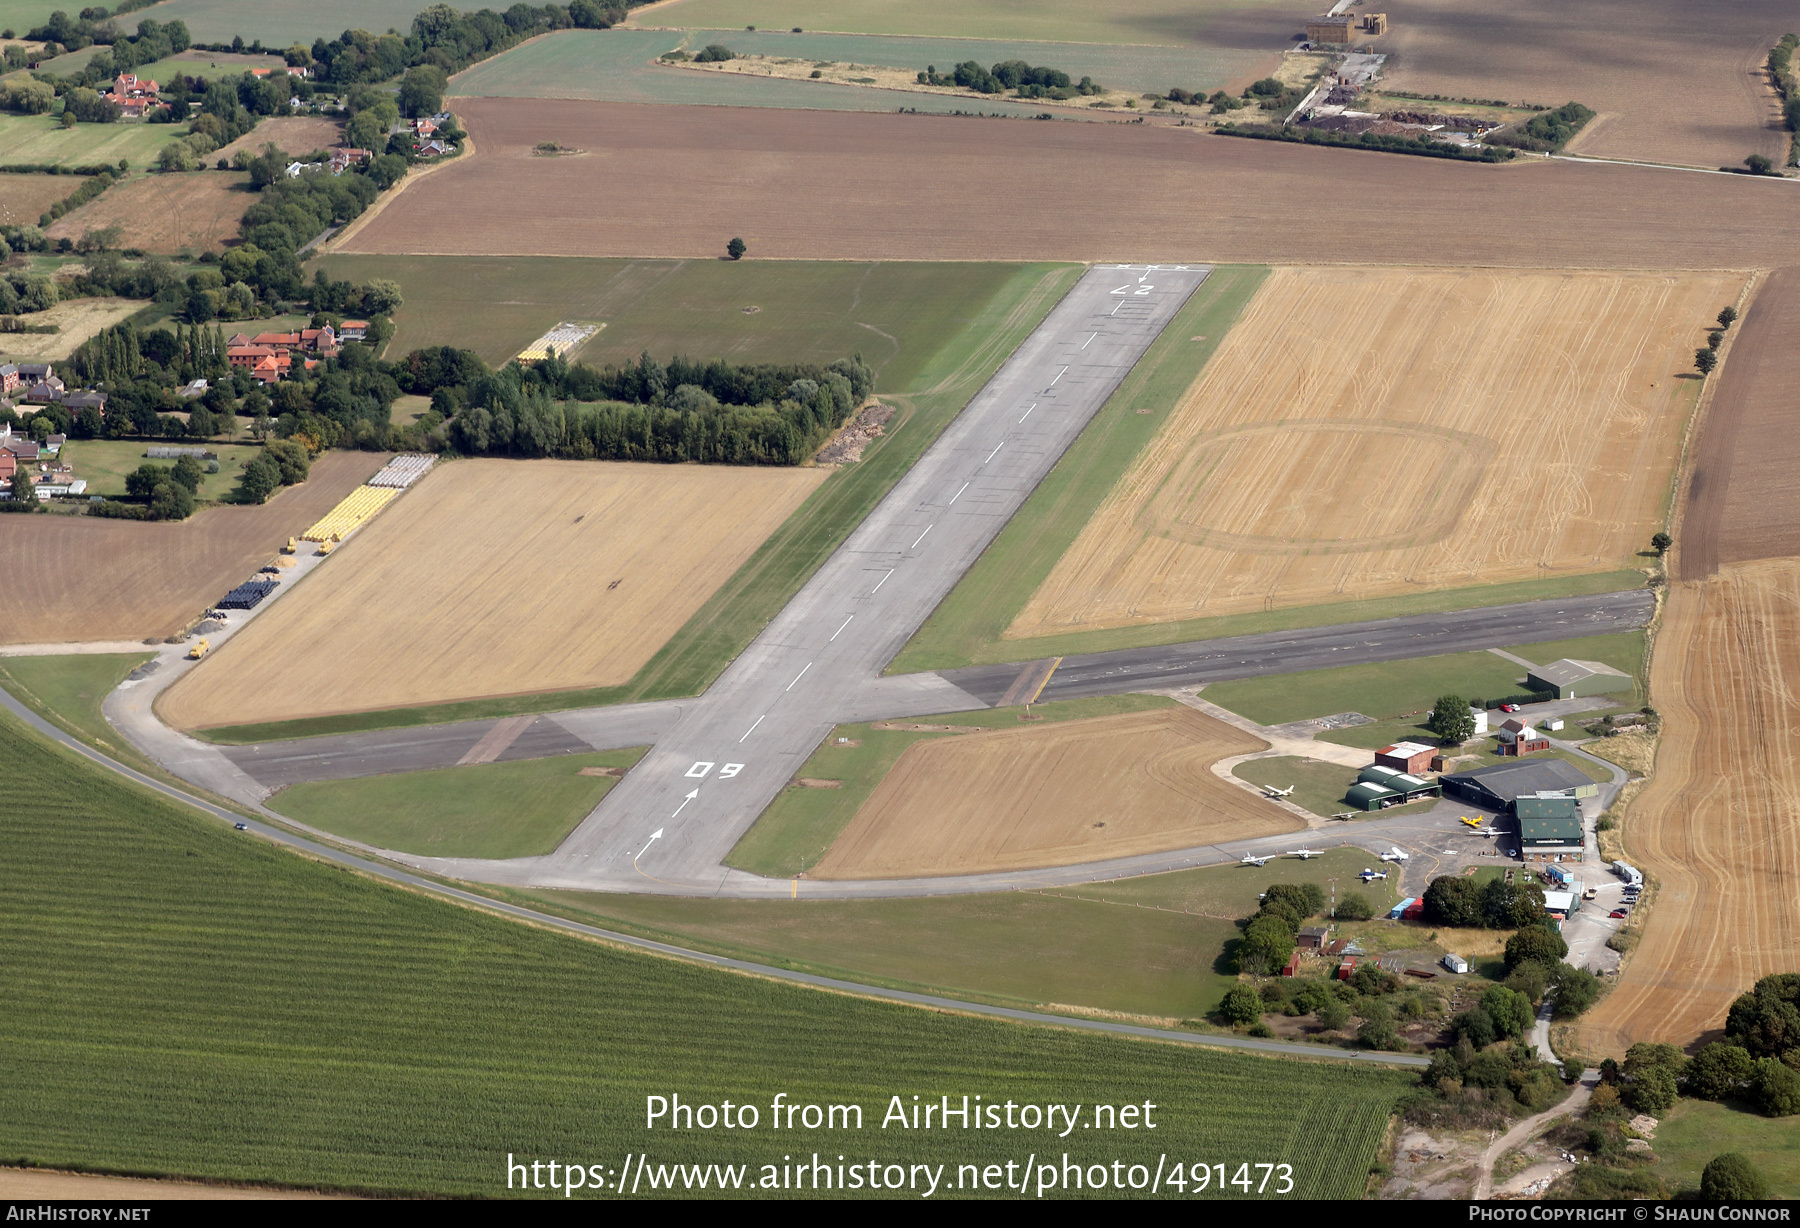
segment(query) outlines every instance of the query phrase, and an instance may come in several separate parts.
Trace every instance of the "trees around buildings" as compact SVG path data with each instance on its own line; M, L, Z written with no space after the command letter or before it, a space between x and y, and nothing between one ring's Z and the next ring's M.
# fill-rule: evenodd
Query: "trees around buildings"
M1445 745L1460 744L1474 736L1475 728L1474 717L1469 705L1462 697L1454 695L1439 696L1425 724Z

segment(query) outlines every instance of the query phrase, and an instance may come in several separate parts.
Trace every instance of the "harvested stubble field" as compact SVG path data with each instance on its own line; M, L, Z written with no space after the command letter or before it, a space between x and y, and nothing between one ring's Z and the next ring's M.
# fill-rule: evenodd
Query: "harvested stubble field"
M39 219L50 206L72 194L87 181L82 177L47 174L0 174L0 225L16 226L37 225Z
M117 324L145 308L144 301L109 297L65 299L45 312L34 314L26 318L34 325L56 327L55 333L32 333L0 334L0 352L10 361L43 361L67 359L81 344L103 329Z
M1699 383L1682 375L1716 305L1738 297L1742 275L1321 269L1276 269L1178 407L1006 631L1017 638L1616 570L1632 565L1664 518L1680 440Z
M343 546L321 573L239 634L159 701L162 718L181 729L263 722L626 682L827 476L825 470L554 461L471 460L437 468ZM276 664L303 658L305 670L280 670ZM431 634L421 638L418 628L429 614Z
M1676 566L1681 579L1703 579L1725 563L1800 555L1800 433L1794 423L1793 337L1800 336L1800 267L1775 269L1763 282L1738 324L1701 423L1680 530Z
M159 253L222 251L229 240L237 239L242 215L258 198L248 187L247 174L207 171L141 176L114 187L83 208L63 217L45 233L52 239L78 239L87 232L117 225L123 232L115 246Z
M1794 22L1794 7L1785 0L1752 0L1707 8L1701 21L1694 6L1681 0L1591 0L1584 4L1525 0L1505 5L1471 6L1458 0L1397 0L1386 6L1392 32L1377 43L1395 56L1385 84L1392 89L1550 105L1579 100L1601 114L1573 145L1583 155L1679 163L1710 168L1736 164L1755 151L1780 161L1787 142L1778 128L1779 107L1761 69L1770 47Z
M1793 869L1800 861L1800 751L1793 733L1800 725L1800 560L1786 559L1726 566L1710 578L1679 583L1671 588L1651 670L1652 695L1664 719L1655 775L1630 808L1624 831L1629 857L1660 884L1639 945L1614 990L1581 1022L1584 1048L1615 1055L1641 1040L1687 1045L1722 1026L1730 1002L1762 976L1793 969L1800 907Z
M1221 758L1266 749L1265 742L1188 708L1166 708L1140 713L965 735L918 743L905 753L808 877L824 879L862 879L975 873L1078 863L1268 834L1300 827L1294 817L1214 775L1209 766Z
M71 642L172 635L270 557L288 536L299 532L384 463L384 454L333 452L318 458L306 483L283 491L264 506L208 508L185 522L145 523L62 515L0 516L0 558L6 558L11 581L0 589L0 640L8 643Z
M210 163L221 157L229 158L241 150L259 156L266 144L274 144L291 156L299 157L320 149L328 149L341 144L342 127L339 122L319 116L286 116L263 120L249 133L207 157Z
M1626 166L1547 161L1495 166L1206 136L1193 129L850 112L642 106L621 103L483 98L456 103L478 151L402 188L399 199L346 240L343 251L390 254L720 257L724 237L742 235L753 259L1035 259L1480 265L1511 267L1642 267L1651 252L1662 267L1706 269L1800 263L1800 229L1793 227L1792 185ZM574 158L536 158L532 147L547 139L588 153ZM854 185L838 191L795 192L794 184ZM1344 200L1372 224L1346 227ZM1059 191L1020 192L1022 183L1056 183ZM706 167L708 191L694 191L695 167Z

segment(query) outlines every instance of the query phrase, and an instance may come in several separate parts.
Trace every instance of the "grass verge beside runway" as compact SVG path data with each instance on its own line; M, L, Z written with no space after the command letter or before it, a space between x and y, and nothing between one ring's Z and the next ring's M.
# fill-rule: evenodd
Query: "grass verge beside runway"
M583 768L627 769L635 765L647 747L510 762L481 764L399 774L292 785L270 800L270 809L324 831L380 848L428 856L501 859L549 853L608 793L618 778L581 774Z
M206 819L107 774L0 717L0 759L23 779L58 781L49 797L0 790L0 918L6 927L0 1080L7 1089L0 1155L41 1166L369 1191L484 1196L506 1192L506 1153L598 1163L649 1147L653 1163L748 1163L754 1167L814 1151L912 1163L992 1162L994 1141L961 1132L875 1133L891 1095L968 1093L1021 1102L1156 1103L1158 1128L1069 1146L1078 1161L1241 1163L1283 1157L1295 1165L1296 1197L1358 1197L1395 1105L1414 1078L1382 1069L1292 1062L920 1011L629 952L454 906L309 860ZM863 1105L866 1131L654 1132L637 1126L649 1095L678 1091L691 1103L770 1102L777 1091L804 1102ZM1040 1138L1006 1138L1028 1152Z
M1039 264L1022 266L915 375L910 393L886 397L903 410L859 462L834 473L697 612L626 686L564 691L206 730L206 739L225 744L243 744L684 696L700 693L754 638L918 458L1084 272L1076 265Z
M839 788L789 785L775 799L725 858L725 864L767 877L794 876L817 863L908 748L918 742L955 733L874 728L874 722L838 726L802 768L796 779L840 781ZM1036 705L1031 714L1049 722L1119 714L1175 706L1172 700L1146 695L1120 695ZM996 729L1021 727L1022 706L904 720L899 724L929 724Z
M1278 789L1293 788L1293 794L1286 799L1316 815L1329 818L1354 810L1354 818L1385 818L1400 814L1426 812L1438 803L1435 799L1373 812L1363 812L1347 803L1344 796L1357 779L1357 769L1315 759L1283 755L1245 761L1232 769L1234 775L1253 784Z
M107 722L101 708L105 697L134 669L151 658L149 653L0 657L0 685L39 716L103 752L142 770L151 767Z
M500 890L501 898L620 931L791 969L913 991L941 993L1003 1006L1076 1014L1100 1013L1199 1026L1236 980L1228 961L1238 934L1235 920L1256 912L1259 894L1272 884L1339 880L1340 894L1373 858L1365 849L1343 849L1307 861L1277 857L1261 868L1229 865L1062 888L906 899L808 900L803 880L799 899L743 901L547 890ZM1385 910L1398 896L1379 880L1364 891Z
M1469 698L1488 698L1524 693L1525 666L1490 652L1475 651L1211 683L1204 688L1204 698L1267 726L1347 712L1358 712L1381 721L1428 712L1439 695L1454 694ZM1508 650L1542 664L1565 655L1600 661L1637 676L1642 666L1644 635L1639 631L1527 646ZM1632 694L1621 693L1619 699L1630 702ZM1366 726L1340 731L1351 735ZM1504 715L1492 714L1489 719L1497 723Z

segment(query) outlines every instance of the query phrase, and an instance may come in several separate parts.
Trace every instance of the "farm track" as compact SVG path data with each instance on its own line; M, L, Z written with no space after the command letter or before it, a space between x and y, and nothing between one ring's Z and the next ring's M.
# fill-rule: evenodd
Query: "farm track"
M1630 856L1658 884L1639 947L1612 992L1581 1023L1584 1048L1616 1055L1637 1041L1665 1041L1681 1046L1716 1037L1731 1001L1762 976L1792 969L1800 909L1800 753L1793 734L1800 725L1800 559L1724 565L1710 577L1678 583L1669 594L1651 672L1651 691L1664 720L1655 776L1631 807L1624 831Z
M406 187L393 204L334 249L366 253L716 257L723 235L743 235L754 258L1035 259L1404 264L1520 267L1716 269L1800 262L1800 192L1794 183L1723 176L1673 176L1654 168L1544 160L1495 166L1247 141L1152 126L467 97L455 103L479 150ZM534 158L531 148L546 139L589 151L579 159ZM855 185L852 189L796 193L796 183ZM704 166L711 191L694 192L695 167ZM1365 225L1348 226L1344 202L1352 200ZM1057 185L1055 190L1020 192L1025 183ZM607 188L631 182L628 196Z

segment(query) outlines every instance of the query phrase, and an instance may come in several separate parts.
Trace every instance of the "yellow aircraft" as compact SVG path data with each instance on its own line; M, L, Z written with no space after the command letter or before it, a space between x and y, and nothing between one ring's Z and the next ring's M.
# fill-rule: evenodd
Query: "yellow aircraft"
M1483 822L1483 818L1479 817L1470 818L1465 816L1459 819L1462 823L1474 829L1479 829Z

